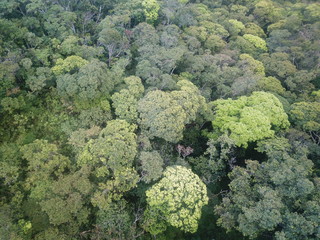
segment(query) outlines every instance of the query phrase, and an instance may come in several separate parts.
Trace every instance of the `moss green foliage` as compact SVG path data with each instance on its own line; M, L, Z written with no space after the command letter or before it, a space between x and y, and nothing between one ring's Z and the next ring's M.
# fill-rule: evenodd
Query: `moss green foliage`
M92 99L108 94L113 90L114 86L115 77L113 73L109 70L107 64L97 60L92 60L92 61L80 66L79 69L72 74L66 73L68 74L59 75L57 78L57 88L60 95L67 98L78 98L82 100L85 99Z
M257 86L258 89L263 91L275 93L282 95L285 93L285 88L283 87L281 83L277 78L273 77L264 77L259 80Z
M320 3L315 0L129 0L0 0L0 239L27 240L149 240L153 239L172 240L214 239L219 240L319 240L320 162L320 60Z
M177 83L177 85L181 90L169 92L169 93L158 90L154 91L150 91L147 95L138 102L138 110L141 118L140 123L142 128L150 138L156 137L160 137L170 142L176 142L181 139L184 127L184 124L190 123L196 119L197 114L204 106L205 100L199 93L199 91L195 85L186 80L182 80Z
M137 77L133 76L129 77L124 80L126 84L126 88L121 90L117 92L112 96L113 106L115 109L115 114L121 119L123 119L129 122L136 122L138 117L137 107L138 101L142 96L144 91L144 87L141 82L141 79Z
M253 57L248 54L242 54L239 56L241 60L245 62L248 66L248 70L249 70L256 74L261 76L265 76L265 69L263 63L259 61L254 59Z
M181 166L172 166L174 167L169 167L164 171L162 179L146 192L148 205L150 209L148 210L147 215L154 214L160 214L168 224L181 229L186 232L195 232L198 226L198 222L201 216L201 208L208 203L208 200L206 187L199 177L190 170ZM164 227L155 227L151 222L150 226L146 224L145 228L153 234L159 233Z
M147 135L151 138L156 137L160 137L165 139L166 141L175 142L179 141L182 137L182 134L186 117L186 115L182 108L170 95L171 94L158 90L150 92L143 98L138 102L138 110L140 114L141 121L139 123L141 127L145 130Z
M90 139L79 155L77 162L79 166L87 166L93 168L93 174L100 179L99 183L99 187L92 198L92 203L102 209L106 209L112 200L118 200L122 197L122 193L127 191L136 186L138 179L136 170L132 167L134 159L137 153L137 149L136 136L133 131L136 129L135 125L131 125L124 120L110 120L107 124L106 128L102 129L97 139ZM110 193L107 195L103 194L106 190Z
M300 102L296 103L292 106L291 115L295 124L296 124L304 130L307 131L319 131L320 129L320 125L318 121L319 120L320 108L320 103L318 102Z
M231 19L227 21L231 24L230 25L228 31L229 29L229 31L232 35L236 35L238 34L245 29L245 25L242 22L235 19Z
M229 175L231 180L230 187L230 192L222 199L222 203L214 209L219 216L218 224L227 229L236 228L246 236L253 238L257 238L261 233L276 230L276 236L286 236L286 239L301 239L306 238L317 239L312 237L318 235L318 230L314 227L319 221L310 215L309 204L314 206L317 213L319 204L314 205L314 200L318 197L313 195L317 190L312 178L311 171L313 164L311 160L307 159L306 153L306 149L290 145L286 139L281 138L277 139L269 139L258 144L257 150L261 152L265 152L269 157L268 161L261 163L257 161L248 160L245 167L235 167Z
M140 154L139 160L141 165L141 170L142 180L148 183L152 181L158 180L161 177L163 169L164 162L162 158L158 152L157 151L147 152L142 151Z

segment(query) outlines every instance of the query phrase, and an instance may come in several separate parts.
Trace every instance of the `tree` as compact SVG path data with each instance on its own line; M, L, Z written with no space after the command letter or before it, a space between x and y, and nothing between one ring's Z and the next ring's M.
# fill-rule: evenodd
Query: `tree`
M263 39L266 38L266 35L263 29L258 25L252 22L250 22L245 25L245 29L242 30L244 34L250 34L256 36L257 36Z
M129 41L128 36L124 33L126 32L125 25L128 25L130 19L128 15L123 15L121 16L107 16L104 20L103 19L99 25L102 30L100 31L98 40L100 44L106 48L108 52L108 65L111 66L112 61L114 57L119 57L129 46Z
M256 58L257 58L258 55L264 52L265 51L258 51L254 45L249 41L245 39L241 36L237 36L235 39L230 41L230 47L231 49L240 51L241 53L245 53L250 55Z
M50 68L46 67L40 67L36 69L34 74L32 75L30 74L27 79L26 82L30 89L34 92L38 92L47 87L53 84L52 78L52 72Z
M155 137L159 137L171 142L176 142L182 139L184 125L193 122L201 111L205 108L205 99L200 93L197 87L189 81L185 80L180 80L177 84L180 90L169 92L171 93L165 92L159 90L151 91L141 99L138 101L138 110L140 114L140 125L143 131L146 132L147 136L151 138Z
M25 237L21 228L19 225L14 223L13 218L14 220L14 215L12 210L10 209L9 205L6 205L2 204L2 206L0 208L0 230L1 238L4 239L12 239L21 240L26 239L22 237ZM29 224L31 223L29 222L28 222Z
M232 96L236 96L247 95L251 94L256 88L260 79L265 76L265 70L262 62L259 61L254 59L253 57L248 54L240 54L239 59L240 57L240 61L236 64L242 71L242 75L241 75L235 79L234 80L232 84L231 83Z
M57 145L48 143L48 141L44 140L35 140L35 141L20 148L24 159L28 160L28 177L26 186L28 190L32 186L35 198L42 198L42 196L45 192L46 184L50 179L53 179L63 175L63 174L70 166L70 160L65 156L59 153Z
M18 150L18 146L16 144L12 143L4 143L0 145L0 175L2 179L3 185L12 185L18 182L19 175L22 173L20 167L21 162L20 158L20 154Z
M88 62L88 61L78 56L70 56L65 59L63 59L59 58L56 63L54 67L51 69L54 74L56 75L60 75L66 73L72 73L76 71L81 67L87 64Z
M184 125L186 118L186 114L182 107L171 97L170 93L165 92L158 90L148 92L138 103L138 110L140 115L140 119L139 123L141 128L146 134L150 138L158 137L170 142L176 142L183 138L182 137Z
M119 200L124 193L135 187L138 180L138 176L136 171L133 167L133 162L137 152L137 147L136 136L134 132L136 125L131 125L124 120L110 120L104 129L102 129L97 139L92 139L87 143L82 152L78 155L77 164L80 166L92 166L93 168L92 172L99 186L91 200L93 204L101 209L106 209L113 200Z
M228 29L229 33L233 36L237 36L239 33L245 29L245 25L242 22L235 19L231 19L229 20L228 21Z
M71 133L69 139L68 138L68 143L72 145L74 148L76 152L80 152L90 139L95 138L98 136L101 130L101 128L97 126L94 126L88 129L79 128L79 129Z
M214 35L210 35L206 40L204 44L205 47L211 50L212 53L217 53L222 52L220 51L226 47L226 43L220 36Z
M182 38L180 37L181 31L177 25L172 24L170 25L165 26L160 30L163 30L159 33L160 39L160 45L163 46L167 48L177 47L179 44L179 40Z
M155 45L159 43L159 36L153 26L147 23L140 23L133 29L134 45L138 46L136 47L141 47L145 45Z
M320 19L320 15L319 13L320 7L319 3L315 3L308 5L306 8L305 14L309 21L316 21Z
M62 41L60 45L58 45L58 49L59 53L65 56L75 55L83 58L91 60L91 59L100 57L102 56L104 51L103 47L99 46L91 46L86 43L87 39L83 39L78 37L74 35L70 35Z
M295 66L289 61L289 57L288 54L284 53L276 52L278 53L272 53L269 57L268 54L264 54L261 56L261 60L263 63L265 67L266 71L266 73L272 76L276 77L280 79L284 79L294 74L297 70Z
M270 77L265 77L258 80L257 86L257 90L265 91L266 92L270 92L282 95L284 94L286 90L285 89L282 85L280 81L277 78L269 76Z
M141 165L141 170L142 180L147 183L158 180L161 177L163 169L164 162L158 151L152 151L150 152L142 151L139 157L139 161Z
M255 59L251 56L248 54L241 54L239 57L241 61L237 64L239 64L241 68L243 68L246 72L249 71L260 76L265 76L265 69L263 63Z
M59 226L67 224L69 227L69 234L72 235L76 234L82 224L87 223L88 219L89 211L84 205L86 204L85 200L92 188L88 178L90 169L86 168L81 169L80 171L68 173L66 172L71 170L70 161L68 158L60 154L56 145L50 144L44 140L35 140L34 142L24 146L21 149L22 155L28 162L28 173L25 186L26 190L30 191L30 199L34 200L48 216L50 223L55 226Z
M69 97L82 99L92 99L100 97L103 94L109 94L113 90L115 77L112 71L109 71L107 64L104 63L95 59L94 59L89 62L87 62L83 65L81 65L77 72L74 72L74 74L69 74L59 75L57 79L57 87L59 94L65 97ZM57 69L52 71L57 72Z
M146 82L149 86L158 88L159 89L174 89L175 82L172 76L173 73L178 66L179 62L181 61L186 50L184 45L178 45L178 35L177 28L173 26L169 26L163 27L164 32L159 36L151 25L145 23L143 24L139 24L134 30L134 44L137 48L137 54L136 60L138 63L136 69L136 75Z
M148 83L148 85L162 89L166 88L169 89L173 89L174 83L167 86L168 84L166 80L169 78L172 78L172 73L177 67L180 60L181 62L185 50L184 46L180 46L176 47L168 48L162 46L152 45L148 44L138 49L140 55L137 60L139 61L136 74ZM169 83L174 82L172 79Z
M141 98L144 91L144 87L141 82L141 79L137 77L133 76L129 77L124 79L124 80L126 84L126 88L121 90L120 91L115 93L111 98L113 102L112 104L115 109L115 114L119 117L117 118L123 119L130 123L133 123L137 121L138 117L137 107L138 101Z
M256 47L258 51L265 52L268 50L267 47L266 42L264 40L257 36L255 36L251 34L245 34L244 33L243 38L248 41Z
M112 115L111 108L110 104L108 100L102 98L98 99L95 101L90 101L86 102L81 99L77 99L75 103L77 107L75 109L74 114L79 113L76 119L75 120L76 128L90 128L94 126L104 126L107 122L113 118Z
M202 181L207 185L211 183L216 183L222 177L226 175L227 168L228 164L231 170L234 166L236 159L234 152L235 148L235 142L226 135L221 135L218 139L214 140L210 138L207 144L208 147L203 155L199 157L193 158L188 158L188 162L191 163L196 174L198 174Z
M178 81L177 86L181 89L177 91L173 91L170 93L173 99L177 101L178 104L182 107L186 114L185 124L188 124L194 122L199 115L199 113L204 113L206 107L206 103L205 99L201 94L198 88L191 82L187 80L181 79L183 80Z
M302 71L297 71L292 75L288 77L285 81L285 83L289 90L297 94L307 94L312 92L313 89L314 91L314 86L311 81L315 79L316 78L316 74L313 72L308 71L304 70L300 70Z
M315 227L319 222L318 218L311 217L309 207L312 205L318 214L319 205L314 202L318 197L314 195L317 190L310 173L314 163L307 158L307 152L305 148L297 143L290 145L287 139L281 138L269 139L259 142L257 150L267 154L268 160L262 162L247 160L245 167L235 167L229 175L231 182L229 185L231 191L222 199L222 203L215 208L215 212L219 215L218 224L227 229L235 228L250 238L259 238L262 234L273 235L278 239L316 239L319 233Z
M137 233L137 220L139 220L140 216L134 212L130 205L123 200L121 200L111 204L107 209L103 210L99 210L96 215L97 219L95 227L91 236L91 239L104 239L108 240L119 239L124 239L131 240L136 239L140 234Z
M163 174L163 178L159 182L155 184L146 192L148 206L147 217L155 218L151 214L158 214L164 218L165 223L178 228L186 232L194 233L197 229L199 220L201 216L201 208L208 203L208 200L206 187L199 178L199 177L190 170L181 166L174 166L170 167L167 167ZM160 229L146 221L144 227L148 231L152 234L156 234L164 230L161 226ZM157 221L153 224L157 225Z
M0 93L1 98L5 96L8 90L12 89L16 86L15 82L16 80L15 75L19 68L19 65L13 61L5 60L7 61L2 61L0 64L0 81L1 79L0 86Z
M88 178L91 169L83 169L74 173L62 176L56 181L51 182L47 191L43 199L36 199L38 200L42 210L47 213L51 224L58 226L63 224L67 224L74 225L71 227L75 228L73 234L76 234L79 229L81 225L88 223L89 210L86 206L89 194L92 190L92 186Z
M214 106L214 118L212 123L215 130L212 137L215 138L223 133L227 133L230 138L234 140L236 145L239 146L247 147L249 142L254 142L266 138L272 137L276 131L289 126L288 117L284 111L281 103L272 93L258 92L254 92L250 97L243 96L236 100L229 99L225 100L220 99L210 103Z
M283 8L279 8L273 1L265 0L261 1L260 1L255 4L254 12L253 12L257 20L259 21L260 25L264 27L264 26L278 21L282 18L284 17L284 13L285 13Z
M291 107L290 114L290 116L294 125L295 125L302 130L308 133L312 139L314 143L318 144L319 146L320 142L320 125L319 121L320 113L320 103L315 101L316 102L298 102L294 103Z
M147 22L151 24L153 24L158 18L158 11L160 10L160 6L157 0L144 0L142 3L143 9L144 7L144 12L146 19Z

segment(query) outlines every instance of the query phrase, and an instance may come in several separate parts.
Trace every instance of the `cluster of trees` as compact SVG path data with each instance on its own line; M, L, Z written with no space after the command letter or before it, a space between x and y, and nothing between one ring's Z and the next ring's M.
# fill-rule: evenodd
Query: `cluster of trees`
M299 1L295 0L95 0L1 0L0 5L0 239L24 240L115 239L234 239L315 240L320 238L320 3L315 0Z

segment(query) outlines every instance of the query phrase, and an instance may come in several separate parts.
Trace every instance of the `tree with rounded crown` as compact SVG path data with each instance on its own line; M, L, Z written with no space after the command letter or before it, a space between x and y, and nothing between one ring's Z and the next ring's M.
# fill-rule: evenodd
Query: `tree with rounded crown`
M308 150L300 143L294 141L291 145L288 139L282 138L272 138L258 142L256 150L267 155L268 159L266 161L246 160L244 167L236 166L228 175L231 180L229 187L230 191L223 197L221 204L215 206L215 212L219 217L217 224L228 230L235 229L251 239L260 239L267 236L268 239L285 240L308 239L312 240L319 239L319 225L320 221L319 216L320 211L319 198L319 178L312 176L314 163L307 158Z
M143 98L138 102L138 110L140 114L140 126L142 130L146 132L149 138L160 137L170 142L176 142L182 139L184 124L186 118L186 114L182 107L171 97L170 93L165 92L158 90L154 91L151 91Z
M212 122L215 131L208 137L215 138L224 133L227 133L230 138L234 140L237 146L247 147L249 142L252 142L274 136L275 131L289 127L288 115L285 112L281 103L273 94L264 92L254 92L250 97L242 96L236 100L228 99L220 99L210 103L214 108L214 118Z
M175 143L182 139L183 135L184 125L195 121L199 113L204 112L205 106L206 106L204 97L200 93L199 89L194 84L187 80L179 80L176 86L180 88L180 90L170 92L166 92L158 90L148 92L146 96L139 100L138 105L138 110L140 114L140 126L149 138L157 137L162 138L169 142Z
M92 201L93 205L97 206L101 209L106 209L113 200L120 200L124 193L135 187L138 180L138 174L133 166L133 162L137 152L137 147L136 136L134 132L136 126L128 123L124 120L115 119L107 122L107 126L101 131L97 139L92 139L88 142L79 155L77 160L78 166L89 166L93 169L94 177L98 179L99 189L94 194Z
M201 181L199 177L190 170L182 166L170 166L163 172L163 178L146 192L148 207L145 213L146 221L145 219L144 228L152 234L157 234L163 232L169 224L170 225L176 227L185 232L189 232L193 233L196 232L198 226L198 222L201 216L201 208L208 203L207 190L205 184Z
M117 92L112 96L113 106L115 109L115 114L119 117L117 118L123 119L131 123L132 122L136 122L138 115L137 109L138 99L142 97L144 91L144 87L141 82L140 78L135 76L131 76L124 79L125 82L127 87Z
M160 10L160 6L157 0L144 0L142 3L142 5L144 9L144 13L146 17L146 21L149 23L151 23L155 22L158 18L158 11Z

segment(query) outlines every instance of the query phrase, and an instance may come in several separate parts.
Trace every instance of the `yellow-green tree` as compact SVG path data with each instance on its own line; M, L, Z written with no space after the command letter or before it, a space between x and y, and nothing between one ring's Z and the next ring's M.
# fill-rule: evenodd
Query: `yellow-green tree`
M282 105L278 98L276 98L273 94L264 92L254 92L250 97L242 96L236 100L228 99L220 99L210 103L214 108L214 118L212 122L214 128L213 139L226 132L230 138L234 140L236 145L239 146L247 147L249 142L254 142L266 138L274 136L276 130L287 128L289 125L288 117L284 110Z
M146 230L153 234L157 234L165 230L167 225L170 225L178 228L185 232L195 233L198 227L198 222L201 216L201 208L208 203L207 190L205 184L201 181L199 177L190 170L182 166L171 166L166 169L163 174L163 178L158 183L154 185L146 192L148 207L146 214L146 220L144 226ZM156 221L162 218L162 221Z
M160 10L160 6L157 0L144 0L142 3L142 5L144 9L144 13L146 17L146 21L151 24L155 22L158 18L158 11Z
M131 123L132 122L136 122L138 117L137 107L138 101L141 98L144 91L144 87L141 82L141 80L139 77L131 76L124 80L127 86L125 89L120 90L120 91L115 93L112 97L113 104L112 104L115 109L115 114L119 117L117 118L123 119Z
M56 75L64 74L65 73L69 73L78 69L88 63L88 61L78 56L70 56L65 59L63 59L59 58L56 63L54 67L51 68L52 72Z

